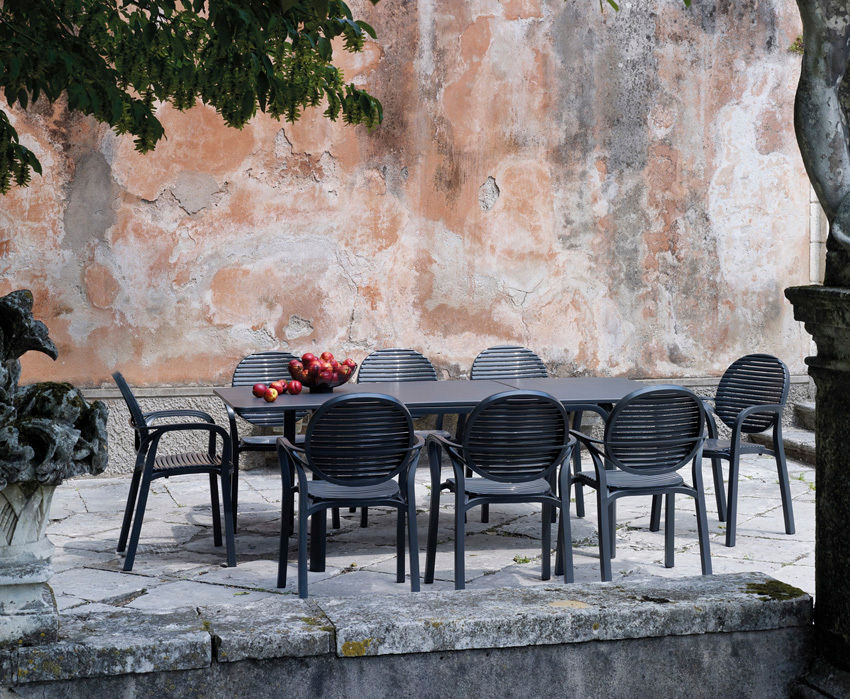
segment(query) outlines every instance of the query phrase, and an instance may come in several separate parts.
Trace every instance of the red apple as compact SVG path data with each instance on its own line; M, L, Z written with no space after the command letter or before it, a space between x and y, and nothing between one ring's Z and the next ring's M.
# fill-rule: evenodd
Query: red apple
M304 377L307 373L301 364L300 361L296 367L290 367L290 373L293 378L299 381L303 381Z
M319 362L315 362L310 365L309 370L309 377L313 378L317 377L321 369Z
M314 361L318 358L313 354L309 352L302 355L301 360L304 364L306 364L310 362Z
M321 353L320 357L321 359L327 361L325 362L330 362L334 359L334 355L329 351L325 351Z
M336 371L332 371L332 382L335 383L339 383L340 379L340 373Z
M346 377L350 374L352 370L349 366L345 364L341 364L339 367L339 373L342 377Z
M274 389L280 394L284 393L287 388L287 382L284 380L280 380L270 383L269 387Z
M318 379L324 382L329 382L332 380L333 374L332 370L323 370L318 373Z
M356 368L356 362L354 362L354 360L350 358L346 358L343 363L352 369Z
M341 364L336 360L334 359L330 361L331 366L334 371L339 371Z
M294 359L290 361L288 365L290 370L294 369L295 368L303 368L303 363L297 359Z
M300 381L295 380L288 383L288 392L293 395L299 394L302 390L302 385Z
M268 388L265 384L261 383L257 383L253 385L252 392L254 396L259 397L263 397Z
M274 402L278 396L278 391L273 388L268 388L263 396L266 402Z

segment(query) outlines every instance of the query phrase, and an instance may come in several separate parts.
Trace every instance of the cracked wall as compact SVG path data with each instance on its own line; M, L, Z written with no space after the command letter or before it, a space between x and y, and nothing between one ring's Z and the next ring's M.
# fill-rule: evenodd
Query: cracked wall
M792 106L800 58L787 50L801 29L792 0L699 1L689 10L672 0L624 4L622 13L600 12L593 0L384 0L375 7L362 0L352 5L379 33L360 56L340 56L347 78L365 86L384 102L385 124L373 132L323 121L317 110L293 125L258 116L242 131L226 129L212 109L158 109L168 137L151 155L138 155L129 139L58 106L9 113L23 140L41 159L46 176L0 200L0 293L27 286L36 294L36 316L46 322L61 353L57 363L33 355L24 358L24 380L64 379L88 386L108 385L110 372L120 369L132 384L226 384L237 359L249 352L283 347L296 352L326 348L360 359L373 348L411 346L431 357L444 376L465 373L479 349L504 342L528 345L559 373L673 377L717 374L742 353L765 350L782 357L800 374L809 342L781 294L784 287L808 282L808 185L792 132Z

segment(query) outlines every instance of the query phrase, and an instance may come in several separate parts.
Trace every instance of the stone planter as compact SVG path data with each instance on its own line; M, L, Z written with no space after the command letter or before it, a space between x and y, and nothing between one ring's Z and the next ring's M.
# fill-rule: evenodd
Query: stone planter
M53 591L47 583L52 574L50 561L54 546L45 535L50 505L55 487L29 482L8 484L0 493L0 646L14 644L29 644L55 640L58 632L58 612Z

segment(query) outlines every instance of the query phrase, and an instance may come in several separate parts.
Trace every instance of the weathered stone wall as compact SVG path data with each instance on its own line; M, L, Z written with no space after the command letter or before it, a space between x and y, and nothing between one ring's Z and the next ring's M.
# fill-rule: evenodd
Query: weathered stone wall
M348 77L383 99L386 123L374 132L329 123L313 113L291 126L260 116L242 131L227 130L213 111L200 105L187 113L159 109L168 137L152 155L135 154L132 142L84 118L39 105L26 114L14 109L9 117L44 165L45 176L0 200L0 293L27 286L61 353L58 363L26 356L24 380L59 378L90 386L108 385L110 372L119 368L134 385L226 383L238 357L257 350L327 348L359 358L378 346L410 346L430 356L444 376L465 372L480 348L506 342L530 345L561 374L598 373L646 377L715 375L742 353L758 350L779 354L799 374L809 343L782 296L783 287L808 281L808 187L792 131L792 104L800 57L787 50L801 29L793 0L696 0L690 10L677 0L648 0L601 12L597 0L384 0L376 6L356 0L354 11L376 27L379 37L360 55L342 59Z

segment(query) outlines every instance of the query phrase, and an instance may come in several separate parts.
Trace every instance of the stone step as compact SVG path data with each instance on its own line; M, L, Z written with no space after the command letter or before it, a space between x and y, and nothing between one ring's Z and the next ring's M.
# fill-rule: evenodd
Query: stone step
M805 429L815 431L815 405L814 401L799 402L794 404L794 416L797 425Z
M783 440L786 457L813 466L816 462L815 435L813 431L800 428L783 428ZM749 436L750 441L763 445L770 446L772 442L772 435L770 429L766 432Z

